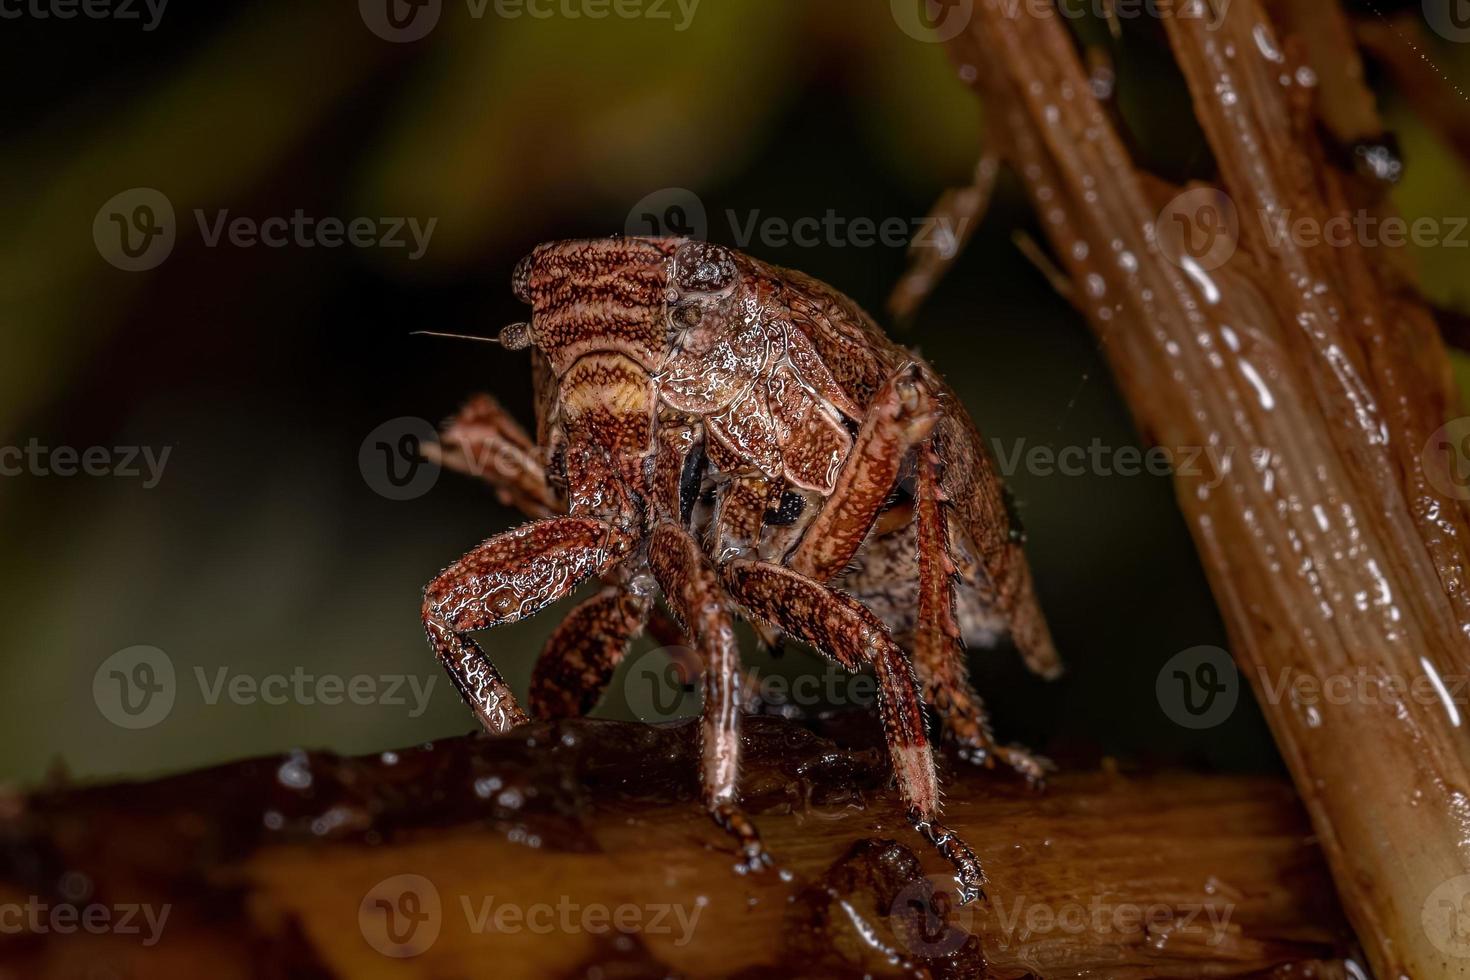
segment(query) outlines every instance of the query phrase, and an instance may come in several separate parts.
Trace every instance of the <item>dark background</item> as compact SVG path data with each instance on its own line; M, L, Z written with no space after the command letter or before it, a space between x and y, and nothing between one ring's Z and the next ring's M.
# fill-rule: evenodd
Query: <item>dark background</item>
M418 328L488 334L526 314L508 291L513 263L539 241L622 232L635 202L663 188L690 188L705 205L712 240L735 244L727 210L770 217L920 218L943 188L966 182L979 148L979 106L953 76L940 45L910 37L881 0L702 0L687 31L662 20L474 17L452 0L427 39L399 45L373 35L352 3L175 3L151 32L136 20L0 20L0 76L6 84L0 187L7 227L0 270L0 445L173 447L159 486L118 477L0 477L0 776L34 782L56 763L81 776L156 773L300 745L367 752L466 731L473 725L429 654L417 618L422 583L477 541L518 521L475 482L446 473L424 496L397 502L375 492L358 465L364 437L395 417L443 418L471 391L490 390L529 421L529 359L491 346L410 336ZM1170 722L1154 693L1160 667L1182 649L1227 644L1166 477L1011 475L1042 596L1070 674L1051 686L1029 678L1006 650L971 657L1002 734L1047 751L1250 770L1280 765L1249 693L1223 725L1196 732ZM902 341L919 347L959 390L985 433L1005 444L1140 446L1090 332L1015 247L1015 232L1039 233L1009 178L973 244ZM1170 180L1209 176L1210 160L1152 24L1134 24L1112 52L1121 64L1119 100L1151 165ZM193 209L249 216L438 217L426 255L410 262L402 249L207 246ZM206 703L194 672L409 675L435 684L427 712L413 719L404 705ZM177 212L177 244L161 266L121 272L102 259L92 225L104 201L135 186L161 190ZM133 731L109 723L94 697L93 677L108 656L138 644L165 650L176 672L176 705L159 724ZM746 250L826 279L877 313L905 261L898 247L779 247L757 240ZM1440 146L1385 96L1410 169L1398 200L1408 215L1466 213L1466 194ZM482 638L487 650L522 692L535 654L567 604ZM1422 255L1430 294L1465 307L1465 252ZM1433 56L1463 79L1464 51L1446 42ZM777 666L788 675L820 666L794 652ZM600 710L628 716L619 679Z

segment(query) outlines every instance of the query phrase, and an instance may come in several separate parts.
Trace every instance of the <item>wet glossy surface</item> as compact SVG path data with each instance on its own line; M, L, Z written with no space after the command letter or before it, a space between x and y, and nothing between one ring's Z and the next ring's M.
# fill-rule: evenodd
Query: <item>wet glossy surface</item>
M1044 795L962 765L950 772L950 812L993 868L988 903L957 910L946 895L953 878L902 818L870 718L836 718L830 739L789 722L753 716L745 724L745 803L760 818L778 866L752 876L735 873L732 847L697 805L695 725L651 726L585 721L530 726L508 737L475 736L356 759L306 752L245 762L148 784L54 790L6 799L0 830L0 896L35 895L47 903L171 903L163 940L148 949L125 936L0 936L0 951L29 977L60 976L82 959L123 976L349 975L478 976L492 963L500 976L584 976L594 966L613 976L1058 976L1241 976L1292 963L1291 976L1341 976L1318 961L1332 955L1340 934L1321 865L1289 788L1271 780L1081 774L1063 778ZM490 898L498 903L669 906L695 919L687 941L650 927L626 932L475 930L468 912ZM364 896L406 874L429 881L442 909L437 938L409 959L384 957L359 915ZM1111 910L1162 904L1148 925L1118 931ZM1077 928L1059 932L1055 915L1080 915Z

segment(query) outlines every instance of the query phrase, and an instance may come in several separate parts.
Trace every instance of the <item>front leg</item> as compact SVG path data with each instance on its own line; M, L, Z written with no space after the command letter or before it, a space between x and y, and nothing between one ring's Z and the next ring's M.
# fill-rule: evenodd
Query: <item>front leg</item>
M692 536L682 527L664 520L650 533L648 563L671 608L694 640L704 674L704 699L701 726L701 783L704 805L718 825L737 840L744 856L743 869L755 870L770 863L752 820L738 807L738 780L740 749L739 656L733 624L717 578Z
M529 720L503 679L468 633L525 618L569 593L590 576L603 574L627 557L637 543L636 535L598 519L566 517L533 522L489 539L438 575L425 589L422 616L429 642L457 689L489 732L505 732Z

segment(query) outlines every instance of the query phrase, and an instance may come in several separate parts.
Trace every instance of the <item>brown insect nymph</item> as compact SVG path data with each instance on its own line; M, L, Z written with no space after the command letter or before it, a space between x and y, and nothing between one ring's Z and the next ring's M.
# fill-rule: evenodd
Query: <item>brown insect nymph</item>
M531 349L537 394L535 442L487 395L478 396L447 424L430 457L484 477L533 521L489 539L436 577L425 589L423 619L432 648L487 730L504 733L530 719L469 633L525 618L596 577L602 588L575 608L551 637L533 672L529 706L538 717L570 717L592 709L632 641L661 616L659 595L704 669L701 784L705 804L719 825L738 839L747 867L767 863L755 827L738 807L740 668L733 618L743 615L768 639L790 635L852 671L870 667L877 680L882 724L900 792L915 824L956 867L965 897L978 893L984 876L969 847L939 824L940 794L922 706L927 700L964 756L981 764L1005 763L1037 782L1044 765L1021 749L997 745L967 676L962 638L987 644L1007 632L1034 671L1054 676L1059 666L995 468L960 401L921 358L893 343L852 301L820 282L715 245L691 240L618 238L542 244L514 272L514 291L532 307L531 320L501 332L505 347Z

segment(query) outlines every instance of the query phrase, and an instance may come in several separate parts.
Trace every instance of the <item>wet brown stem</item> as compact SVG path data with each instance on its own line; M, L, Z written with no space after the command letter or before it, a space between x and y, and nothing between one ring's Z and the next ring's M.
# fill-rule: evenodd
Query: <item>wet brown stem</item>
M1304 814L1287 784L1273 779L1072 772L1040 794L951 760L947 811L950 824L973 843L988 868L987 902L955 909L933 885L952 889L952 874L909 826L890 781L876 727L865 717L842 722L836 743L787 721L752 717L746 725L742 804L758 821L778 866L752 875L733 872L738 856L698 803L696 725L650 726L579 720L538 725L507 736L464 738L358 760L308 753L249 761L150 783L50 791L6 799L0 827L0 900L6 907L144 909L161 925L154 942L147 915L136 914L137 933L51 929L51 913L0 934L0 976L237 977L872 976L1343 977L1343 924Z
M1110 116L1093 96L1065 19L1041 5L978 0L968 29L950 44L955 60L987 102L988 140L1022 176L1053 248L1101 342L1141 429L1166 448L1205 447L1218 465L1176 473L1177 492L1231 633L1234 655L1255 689L1316 827L1347 911L1380 977L1470 975L1456 914L1470 860L1470 755L1459 694L1467 667L1466 520L1453 446L1435 430L1461 411L1434 320L1404 270L1361 240L1313 246L1285 228L1302 219L1387 215L1380 185L1337 166L1321 140L1320 99L1332 105L1334 124L1355 138L1373 126L1356 69L1310 64L1348 35L1334 4L1282 4L1320 32L1311 44L1280 29L1256 0L1206 4L1207 18L1164 16L1163 25L1219 168L1219 188L1170 189L1137 168Z

